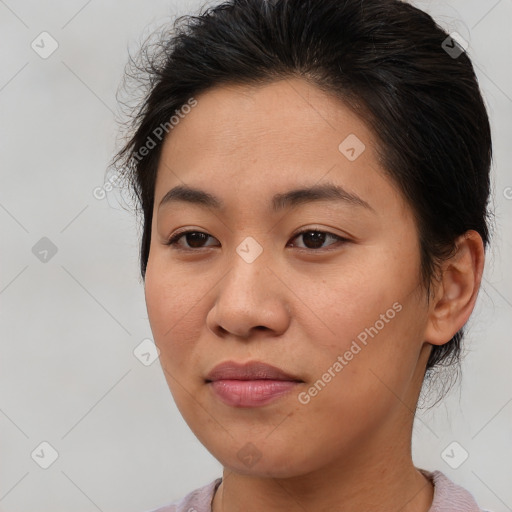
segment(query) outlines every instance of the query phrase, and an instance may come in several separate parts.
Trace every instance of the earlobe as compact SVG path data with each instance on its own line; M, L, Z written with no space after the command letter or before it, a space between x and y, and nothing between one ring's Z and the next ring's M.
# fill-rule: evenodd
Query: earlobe
M448 342L465 324L474 308L482 277L485 255L482 237L475 230L470 230L456 240L456 253L449 259L443 262L441 268L441 277L435 285L435 294L429 308L429 316L424 340L434 345L442 345Z

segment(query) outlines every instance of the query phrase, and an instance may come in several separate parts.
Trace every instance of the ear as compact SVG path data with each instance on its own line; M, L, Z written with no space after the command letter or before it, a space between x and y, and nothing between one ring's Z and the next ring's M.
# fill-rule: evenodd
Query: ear
M485 254L482 238L476 231L470 230L456 240L456 252L452 257L442 263L440 279L433 285L435 290L434 298L429 306L428 320L425 333L425 341L434 345L442 345L450 341L453 336L462 328L467 321L474 308L481 282L484 264Z

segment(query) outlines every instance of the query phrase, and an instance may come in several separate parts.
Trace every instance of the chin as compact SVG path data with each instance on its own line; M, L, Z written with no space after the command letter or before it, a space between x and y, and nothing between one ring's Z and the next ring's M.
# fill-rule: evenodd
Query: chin
M257 450L249 441L243 448L234 453L217 452L212 454L225 468L238 474L255 477L266 478L277 478L282 479L298 477L308 473L314 471L315 467L308 467L308 461L311 465L311 459L305 460L300 460L296 457L297 451L287 447L283 447L283 454L269 446L266 450L270 453L266 458L263 450Z

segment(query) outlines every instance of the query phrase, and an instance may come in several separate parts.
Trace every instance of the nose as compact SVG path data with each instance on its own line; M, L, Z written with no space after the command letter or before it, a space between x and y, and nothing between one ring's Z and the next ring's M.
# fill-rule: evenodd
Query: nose
M290 312L289 299L292 293L278 273L272 269L271 263L262 254L252 262L248 262L235 253L231 261L231 267L216 288L217 292L214 303L206 318L207 327L215 334L220 337L231 335L245 339L251 338L256 331L270 331L270 336L277 336L286 331L290 322Z

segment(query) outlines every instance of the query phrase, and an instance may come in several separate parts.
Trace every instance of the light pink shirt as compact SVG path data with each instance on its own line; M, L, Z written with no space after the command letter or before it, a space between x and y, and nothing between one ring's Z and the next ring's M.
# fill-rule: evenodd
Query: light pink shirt
M432 505L428 512L488 512L479 508L472 494L462 487L456 484L438 470L431 472L425 470L419 469L434 485L434 492ZM222 478L218 478L210 483L189 493L183 498L167 505L147 512L211 512L211 503L216 490L222 481Z

